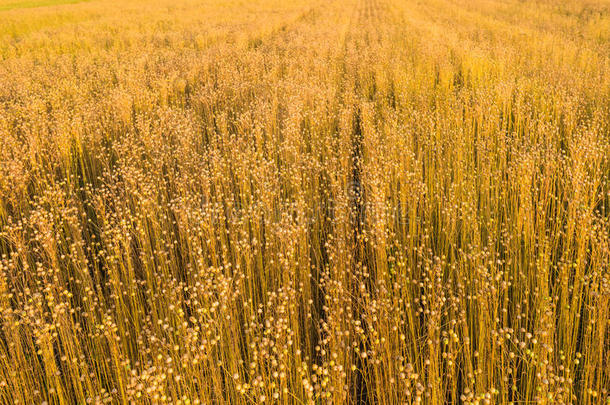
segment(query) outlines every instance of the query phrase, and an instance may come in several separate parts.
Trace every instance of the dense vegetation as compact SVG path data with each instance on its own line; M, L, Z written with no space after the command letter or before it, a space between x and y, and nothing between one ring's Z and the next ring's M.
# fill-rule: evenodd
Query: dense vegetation
M37 404L134 403L219 404L271 403L470 404L610 404L610 4L602 0L261 0L57 1L0 1L0 403Z

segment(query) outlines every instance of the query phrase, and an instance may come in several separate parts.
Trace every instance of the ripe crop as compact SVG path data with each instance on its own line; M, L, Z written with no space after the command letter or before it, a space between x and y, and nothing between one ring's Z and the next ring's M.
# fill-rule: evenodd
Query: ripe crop
M121 0L0 0L0 404L262 404L610 404L610 4L605 0Z

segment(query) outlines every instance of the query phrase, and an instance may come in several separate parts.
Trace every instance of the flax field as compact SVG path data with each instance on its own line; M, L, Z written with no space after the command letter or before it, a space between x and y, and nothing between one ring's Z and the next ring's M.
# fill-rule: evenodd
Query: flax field
M0 404L376 404L610 405L610 0L0 0Z

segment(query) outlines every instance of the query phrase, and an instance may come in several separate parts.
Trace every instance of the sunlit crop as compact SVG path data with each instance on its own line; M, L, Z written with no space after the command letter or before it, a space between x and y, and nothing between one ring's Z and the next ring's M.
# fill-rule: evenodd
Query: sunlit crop
M601 0L0 0L0 404L470 404L610 404L610 2Z

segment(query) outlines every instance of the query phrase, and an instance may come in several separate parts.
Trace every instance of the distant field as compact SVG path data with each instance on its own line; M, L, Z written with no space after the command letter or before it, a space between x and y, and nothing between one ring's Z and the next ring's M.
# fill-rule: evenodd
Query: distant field
M610 3L606 0L159 0L0 1L0 404L325 404L610 405Z
M0 11L25 8L32 8L50 6L79 3L86 0L42 0L38 1L0 1Z

